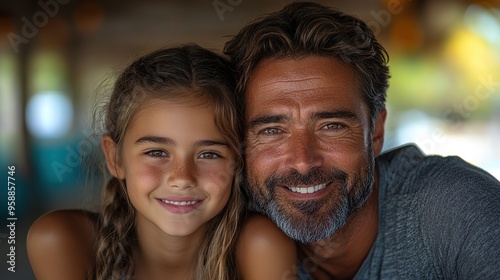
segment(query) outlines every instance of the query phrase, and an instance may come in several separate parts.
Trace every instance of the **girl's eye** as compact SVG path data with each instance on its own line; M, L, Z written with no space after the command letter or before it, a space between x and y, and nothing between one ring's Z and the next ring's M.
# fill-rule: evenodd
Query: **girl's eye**
M198 158L203 159L212 159L221 158L221 157L218 153L212 152L205 152L201 153L198 157Z
M147 155L154 158L166 157L168 156L166 152L161 150L152 150L147 152L146 151L146 156Z

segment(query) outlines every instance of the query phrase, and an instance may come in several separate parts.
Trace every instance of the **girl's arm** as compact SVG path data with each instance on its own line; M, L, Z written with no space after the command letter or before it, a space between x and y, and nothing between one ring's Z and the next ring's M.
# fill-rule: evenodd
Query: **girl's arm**
M33 271L37 280L42 280L49 279L53 280L64 279L87 279L92 268L94 253L94 247L97 237L97 218L90 212L75 210L58 210L44 215L33 223L28 233L27 240L27 248L29 260Z
M268 218L261 215L253 215L246 220L243 226L239 239L237 251L237 263L239 273L244 280L274 280L278 279L289 280L296 279L297 263L298 262L295 242L289 238Z

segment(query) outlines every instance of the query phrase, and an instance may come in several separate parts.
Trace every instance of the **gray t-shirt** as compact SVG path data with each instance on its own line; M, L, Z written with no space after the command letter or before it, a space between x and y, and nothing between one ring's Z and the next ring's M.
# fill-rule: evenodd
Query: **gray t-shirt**
M424 156L416 146L410 145L381 154L377 159L379 171L379 228L376 240L362 266L354 279L500 279L500 182L484 171L456 157ZM300 280L311 279L301 266Z

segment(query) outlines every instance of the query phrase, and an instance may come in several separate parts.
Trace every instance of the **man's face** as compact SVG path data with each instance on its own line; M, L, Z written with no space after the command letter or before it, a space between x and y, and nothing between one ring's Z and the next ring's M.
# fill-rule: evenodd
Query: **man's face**
M374 153L372 147L373 142L370 126L369 109L363 100L359 82L354 71L341 61L331 57L315 56L308 56L296 59L267 59L260 62L254 70L249 80L245 94L246 110L246 157L247 187L257 206L266 214L290 237L304 243L311 243L330 236L343 225L351 213L361 206L371 192L374 173Z

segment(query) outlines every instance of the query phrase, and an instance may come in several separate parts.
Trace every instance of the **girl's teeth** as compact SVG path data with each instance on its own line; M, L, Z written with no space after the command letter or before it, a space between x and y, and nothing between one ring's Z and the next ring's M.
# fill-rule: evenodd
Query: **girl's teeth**
M190 205L192 205L198 202L196 201L174 201L166 200L162 200L164 203L176 205L181 206Z
M304 194L308 194L316 192L325 188L327 184L325 183L323 184L321 184L305 188L289 187L287 188L293 192Z

